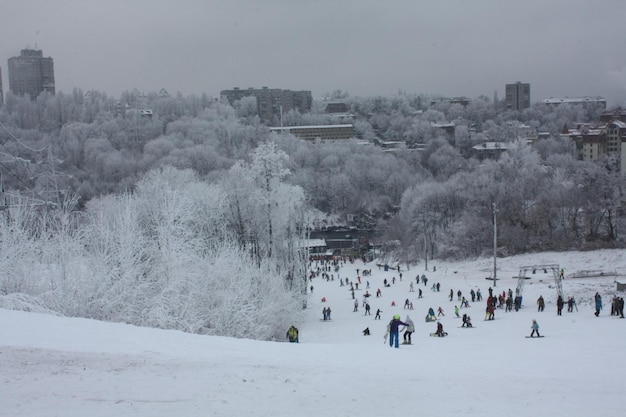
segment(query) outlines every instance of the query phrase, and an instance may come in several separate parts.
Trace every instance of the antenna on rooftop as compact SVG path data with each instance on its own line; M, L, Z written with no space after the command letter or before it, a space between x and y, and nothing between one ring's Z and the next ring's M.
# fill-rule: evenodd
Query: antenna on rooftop
M38 50L38 40L39 30L37 30L36 33L35 48L35 50Z

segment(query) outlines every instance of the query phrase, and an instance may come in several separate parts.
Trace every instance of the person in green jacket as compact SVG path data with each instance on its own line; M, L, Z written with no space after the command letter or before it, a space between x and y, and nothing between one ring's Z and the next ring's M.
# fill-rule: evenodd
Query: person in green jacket
M294 326L292 324L288 330L286 336L288 339L290 343L299 343L299 333L298 329Z

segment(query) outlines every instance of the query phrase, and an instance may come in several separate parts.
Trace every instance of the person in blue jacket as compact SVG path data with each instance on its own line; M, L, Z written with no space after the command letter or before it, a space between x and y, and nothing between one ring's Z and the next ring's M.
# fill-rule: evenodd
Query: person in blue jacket
M594 298L595 300L595 316L598 317L602 308L602 299L599 293L597 291Z
M391 347L399 348L399 326L408 326L410 325L400 320L400 315L396 314L393 318L388 325L389 339L390 348Z
M537 337L541 337L539 333L539 326L536 320L533 319L532 321L532 325L531 327L532 331L530 335L530 337L534 337L535 333Z

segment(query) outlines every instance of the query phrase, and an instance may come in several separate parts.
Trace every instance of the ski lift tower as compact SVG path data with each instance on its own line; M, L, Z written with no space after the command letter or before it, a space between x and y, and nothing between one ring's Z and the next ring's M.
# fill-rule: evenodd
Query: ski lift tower
M552 272L557 293L557 297L559 296L563 298L562 281L563 277L560 272L559 264L547 264L545 265L538 265L524 266L520 267L520 271L518 277L518 283L516 289L516 296L522 296L524 285L526 280L531 278L526 276L527 272L531 270L533 275L539 270L545 273Z

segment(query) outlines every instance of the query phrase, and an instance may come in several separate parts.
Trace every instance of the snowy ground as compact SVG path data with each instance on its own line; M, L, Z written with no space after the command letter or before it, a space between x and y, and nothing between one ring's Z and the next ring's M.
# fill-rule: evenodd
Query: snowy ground
M453 317L454 303L447 298L450 289L468 295L471 288L480 288L485 296L492 281L485 280L494 268L492 258L458 263L429 262L430 272L419 266L404 271L401 283L397 271L382 271L371 263L372 277L362 277L362 282L370 281L370 293L382 289L382 298L371 297L372 316L365 316L361 303L363 290L356 291L360 306L356 313L348 287L340 287L337 280L326 282L316 277L306 320L300 324L300 344L263 342L196 335L79 319L72 319L0 309L0 416L122 417L127 416L371 416L566 416L619 415L626 407L622 385L626 363L624 352L626 320L610 317L610 300L615 293L615 277L567 278L578 270L602 270L626 275L626 250L607 250L594 252L546 253L499 259L496 292L516 288L520 266L557 263L565 269L564 294L576 296L579 311L556 316L553 276L538 269L524 286L524 307L518 312L497 311L495 321L484 321L484 303L474 303L467 311L473 318L475 329L460 329L460 320ZM417 325L412 345L393 349L383 342L386 324L396 312L404 319L408 313ZM447 316L440 318L449 336L444 338L429 337L436 324L423 321L428 307L443 307ZM409 283L423 273L430 279L421 299L409 291ZM359 262L342 267L338 275L356 281L356 269L365 267ZM599 290L605 305L600 317L593 316L592 298ZM532 318L538 319L543 339L528 339ZM547 301L546 312L537 313L535 303L541 293ZM324 305L332 308L332 322L321 321ZM384 289L382 280L396 277L396 284ZM429 290L433 281L442 283L439 294ZM407 297L413 302L414 311L402 309ZM373 320L377 307L383 309L382 320ZM363 328L370 327L372 336L362 336Z

